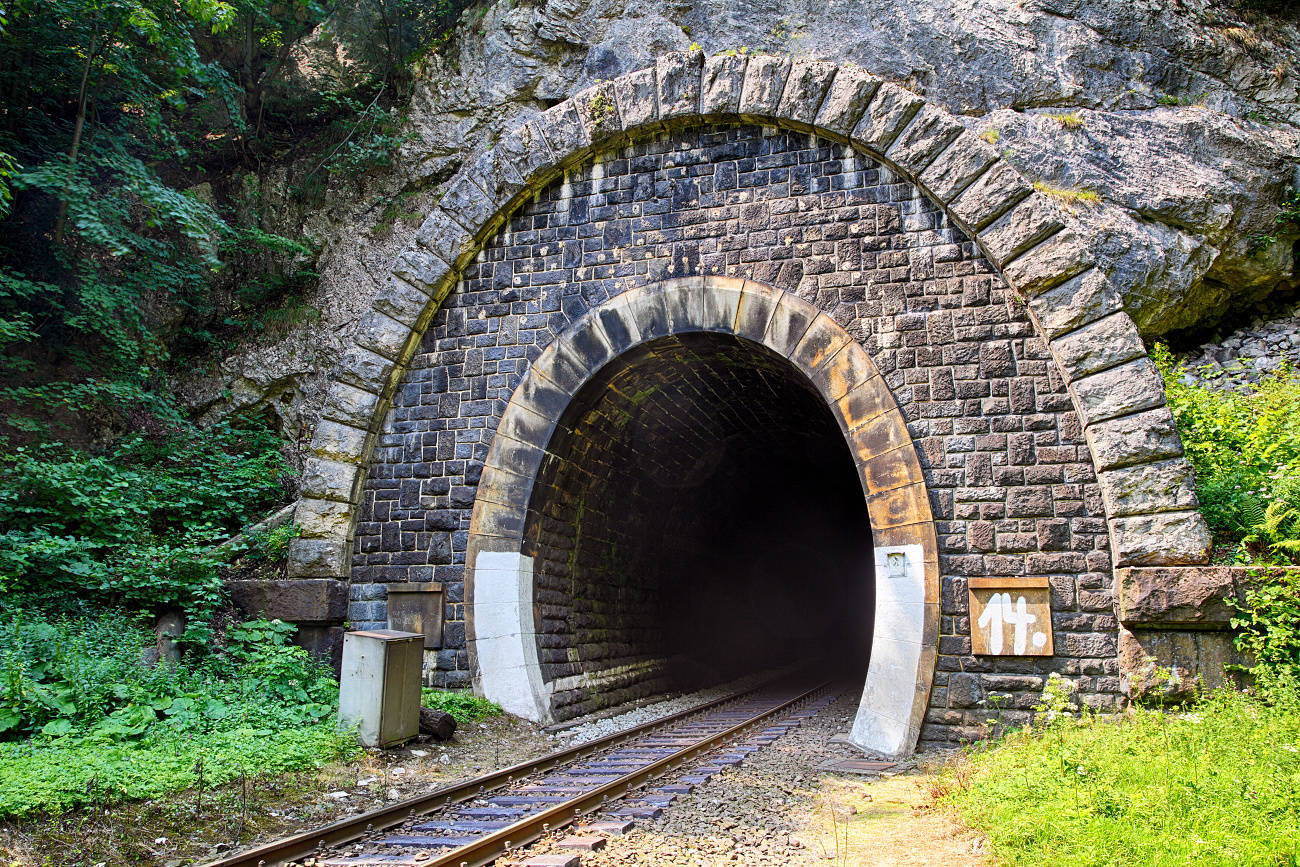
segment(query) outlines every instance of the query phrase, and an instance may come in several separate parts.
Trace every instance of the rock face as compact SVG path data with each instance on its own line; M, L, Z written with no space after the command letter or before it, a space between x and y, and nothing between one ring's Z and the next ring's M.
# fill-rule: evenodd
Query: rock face
M322 382L369 297L415 228L381 215L402 192L404 209L419 213L439 193L438 186L461 161L493 144L503 132L585 87L648 64L658 54L699 43L708 54L733 48L856 63L949 109L998 148L1028 179L1055 190L1088 230L1087 241L1125 295L1126 303L1146 337L1200 324L1292 280L1292 234L1252 255L1247 248L1251 235L1270 230L1284 191L1296 181L1300 118L1295 62L1300 36L1294 21L1238 18L1223 5L1202 0L1004 0L975 4L953 0L784 0L627 3L623 0L502 0L467 12L452 45L429 62L410 109L413 137L390 174L331 188L306 229L325 242L316 308L321 314L278 336L235 348L217 372L181 386L193 404L214 411L270 404L288 432L311 430L323 399ZM287 180L270 183L272 194L286 196Z

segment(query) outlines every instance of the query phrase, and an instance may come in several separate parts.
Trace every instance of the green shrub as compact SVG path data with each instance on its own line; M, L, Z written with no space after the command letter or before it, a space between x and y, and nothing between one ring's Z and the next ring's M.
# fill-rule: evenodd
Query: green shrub
M1009 865L1181 865L1296 864L1300 854L1300 707L1294 679L1274 690L1269 701L1230 691L1214 693L1188 713L1174 714L1137 708L1129 719L1108 721L1089 714L1077 720L1063 714L1036 730L1021 730L973 752L968 763L949 770L939 786L966 821L986 835L997 863Z
M461 724L503 714L503 710L493 702L467 691L443 690L424 688L422 692L422 706L442 710L450 714Z
M1185 381L1186 368L1175 360L1167 348L1157 344L1152 354L1164 377L1167 395L1190 462L1196 472L1201 509L1214 535L1217 549L1240 563L1284 564L1300 562L1300 376L1286 368L1252 386L1220 390Z
M100 801L154 796L195 783L200 758L206 783L215 784L245 773L268 773L307 766L345 754L356 747L350 733L336 731L337 685L328 669L288 642L295 628L279 621L252 621L232 626L211 650L190 653L177 665L146 665L142 658L154 635L137 620L122 612L97 612L89 616L43 619L10 609L0 619L0 742L0 780L0 816L59 810Z
M102 454L88 454L53 444L0 453L0 589L48 608L76 608L95 601L152 609L177 605L199 614L212 610L219 598L218 562L210 547L259 517L286 497L289 470L276 434L254 420L230 419L205 429L183 426L153 437L135 433Z

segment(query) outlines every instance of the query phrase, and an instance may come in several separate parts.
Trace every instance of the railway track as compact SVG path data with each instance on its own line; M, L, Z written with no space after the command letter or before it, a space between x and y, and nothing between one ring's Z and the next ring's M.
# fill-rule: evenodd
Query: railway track
M766 686L714 700L691 709L348 819L209 863L206 867L267 867L310 861L321 867L479 867L600 810L608 820L589 831L620 834L631 821L656 817L674 798L768 744L834 700L824 683L811 688L788 684Z

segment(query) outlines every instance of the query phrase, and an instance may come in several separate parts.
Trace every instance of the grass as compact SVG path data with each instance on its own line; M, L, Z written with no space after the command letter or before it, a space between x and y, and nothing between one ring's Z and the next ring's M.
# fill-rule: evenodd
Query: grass
M1060 187L1041 181L1036 181L1033 185L1035 190L1068 209L1076 205L1085 205L1091 207L1099 205L1101 200L1099 194L1092 190Z
M422 691L422 706L429 708L445 711L453 716L460 725L466 723L500 715L504 712L501 707L487 699L466 691L442 690L425 687Z
M1055 121L1064 129L1076 129L1084 127L1084 121L1080 112L1076 111L1068 113L1050 113L1046 116Z
M1176 865L1300 864L1300 699L1293 685L1276 691L1273 703L1229 690L1210 695L1189 712L1175 713L1139 709L1129 718L1114 721L1088 715L1076 720L1066 716L1039 730L1014 732L993 745L980 747L940 778L938 794L969 824L986 835L996 860L1005 865Z

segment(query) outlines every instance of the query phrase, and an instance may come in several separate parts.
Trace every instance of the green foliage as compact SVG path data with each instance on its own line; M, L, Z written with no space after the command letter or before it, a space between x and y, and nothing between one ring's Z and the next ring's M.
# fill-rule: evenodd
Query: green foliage
M263 426L249 420L231 419L205 429L183 426L155 436L129 435L103 454L93 455L53 445L17 449L0 460L0 588L48 607L68 609L87 601L121 603L150 610L173 604L202 615L219 601L218 561L209 546L255 520L285 498L288 469L276 436ZM277 538L273 544L287 544L287 538Z
M249 532L244 534L248 547L242 558L254 562L280 563L286 559L291 541L301 535L301 528L292 522L265 531Z
M1230 550L1237 562L1275 564L1300 562L1300 377L1288 368L1241 389L1214 389L1184 380L1185 370L1164 346L1156 345L1152 354L1164 377L1167 395L1190 462L1196 471L1198 496L1219 550Z
M1277 242L1280 235L1285 232L1300 229L1300 189L1293 189L1288 191L1280 205L1279 213L1275 217L1272 231L1254 235L1250 238L1249 245L1250 252L1254 253L1262 251Z
M1294 570L1276 569L1260 569L1253 582L1242 591L1242 599L1232 600L1239 613L1230 622L1237 632L1236 645L1254 661L1251 671L1257 689L1266 694L1276 691L1279 685L1300 682L1300 574Z
M443 711L449 714L462 724L500 715L504 712L499 706L485 698L477 696L467 691L441 690L424 687L422 691L422 706Z
M1300 703L1293 681L1274 691L1271 702L1226 690L1207 697L1191 712L1174 715L1138 708L1125 720L1106 720L1087 713L1081 720L1059 713L1051 723L1012 733L998 743L974 749L968 763L951 769L941 785L949 791L945 799L974 827L986 834L997 862L1008 865L1072 865L1295 864L1300 857Z
M0 739L28 738L21 742L0 744L0 815L19 815L125 798L153 797L193 784L200 758L205 780L212 785L244 773L265 773L310 765L353 750L351 738L334 730L338 688L329 671L287 641L295 627L276 621L253 621L232 626L214 651L187 657L177 666L143 664L143 651L153 643L153 633L124 612L109 611L47 620L16 609L6 609L0 625Z

